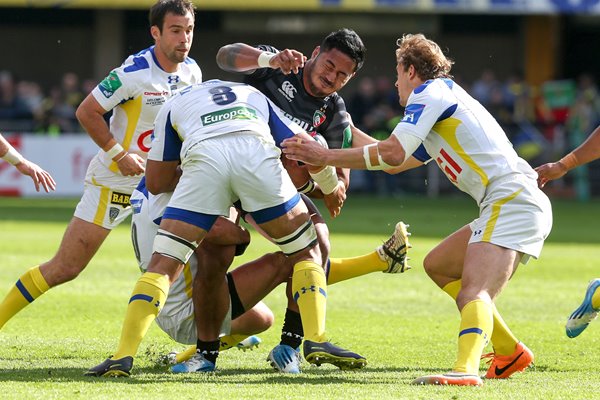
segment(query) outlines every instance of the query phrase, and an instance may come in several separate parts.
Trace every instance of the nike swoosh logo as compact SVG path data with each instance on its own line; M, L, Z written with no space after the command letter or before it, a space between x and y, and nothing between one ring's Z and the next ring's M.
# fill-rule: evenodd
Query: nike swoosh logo
M499 376L500 375L506 371L509 368L516 363L523 354L523 352L522 352L513 360L502 368L498 368L498 366L495 367L495 374Z

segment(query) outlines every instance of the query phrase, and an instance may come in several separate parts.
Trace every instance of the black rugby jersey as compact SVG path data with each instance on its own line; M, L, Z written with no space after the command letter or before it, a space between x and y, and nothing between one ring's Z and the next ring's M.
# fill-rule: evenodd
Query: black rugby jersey
M318 133L324 137L331 148L344 148L351 147L351 138L350 123L343 98L335 92L324 98L314 97L307 93L302 82L303 72L301 68L298 73L283 74L280 69L260 68L245 77L244 82L258 89L283 110L286 116L298 124L310 134ZM280 51L272 46L261 45L256 47L261 50L276 53Z

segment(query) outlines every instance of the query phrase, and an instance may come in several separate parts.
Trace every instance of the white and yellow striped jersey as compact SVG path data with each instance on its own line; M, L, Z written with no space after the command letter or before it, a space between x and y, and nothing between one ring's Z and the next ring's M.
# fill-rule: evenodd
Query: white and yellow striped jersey
M151 138L155 118L162 106L172 94L185 87L202 81L202 74L200 68L193 59L187 58L185 62L180 64L177 72L171 73L164 71L159 64L153 46L136 54L129 56L121 66L112 70L106 78L92 91L92 95L106 111L113 110L109 125L111 132L115 138L127 151L138 154L145 159L150 148ZM102 163L115 173L119 173L118 166L100 149L98 156Z
M398 137L406 134L415 136L422 140L426 150L453 184L474 198L479 206L487 194L488 187L495 182L506 179L523 177L533 180L534 186L537 175L528 163L517 155L503 130L489 112L456 83L449 79L434 79L426 82L413 90L408 99L404 117L392 133Z

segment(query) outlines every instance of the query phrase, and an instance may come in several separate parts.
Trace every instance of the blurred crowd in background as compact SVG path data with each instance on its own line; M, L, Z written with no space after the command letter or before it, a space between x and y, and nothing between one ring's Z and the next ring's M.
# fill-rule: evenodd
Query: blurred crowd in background
M600 122L600 97L594 77L587 73L573 79L547 82L538 87L532 87L524 81L521 74L515 73L505 79L499 79L492 70L484 70L476 80L468 82L458 77L454 79L488 109L503 127L519 155L535 166L554 159L580 144ZM64 74L58 85L45 89L35 82L21 80L9 71L0 71L0 130L6 133L33 133L41 135L59 135L63 133L84 133L75 116L75 110L88 93L94 88L97 82L90 79L81 79L77 74L70 72ZM353 88L344 89L342 94L355 124L364 131L378 139L386 139L404 112L399 105L393 79L386 76L359 76ZM409 183L402 182L403 176L393 176L383 173L376 173L363 181L359 180L359 187L366 191L383 195L400 195Z
M59 84L45 90L36 82L18 79L14 74L8 71L0 71L0 131L7 133L32 133L48 135L58 135L62 133L84 133L75 116L75 111L84 98L95 86L97 82L91 79L81 80L77 74L70 72L64 74Z

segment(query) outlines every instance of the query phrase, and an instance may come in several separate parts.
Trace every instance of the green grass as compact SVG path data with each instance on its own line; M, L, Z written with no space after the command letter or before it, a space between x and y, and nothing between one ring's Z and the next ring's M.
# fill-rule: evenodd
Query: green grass
M333 340L368 357L369 365L359 372L342 372L330 366L311 368L306 363L300 376L286 376L272 372L265 361L269 349L277 343L285 305L283 286L264 300L276 313L276 326L261 335L264 344L257 350L245 353L235 350L221 353L217 374L180 376L154 367L154 357L178 347L154 325L142 344L131 379L92 379L82 376L85 369L102 361L116 347L128 298L138 274L127 225L116 229L86 270L74 281L53 289L9 322L0 333L0 397L41 399L136 398L219 399L261 398L284 399L371 399L394 398L425 399L583 399L600 398L596 387L600 377L600 326L595 323L577 339L568 339L564 333L564 320L580 302L589 279L600 276L600 234L595 222L600 214L600 203L554 202L555 225L540 259L522 267L498 300L498 307L515 334L536 353L536 367L505 381L490 381L480 388L416 387L409 384L418 375L449 370L455 357L458 314L451 300L426 277L421 264L427 252L448 234L476 217L478 211L472 201L454 198L434 200L418 198L382 199L359 197L349 199L340 217L330 224L333 257L365 254L388 237L397 218L412 224L412 271L399 275L372 274L329 287L328 331ZM53 256L76 201L39 199L0 199L0 297L4 295L23 271ZM247 253L235 265L276 249L272 245L255 235Z

